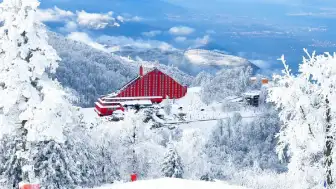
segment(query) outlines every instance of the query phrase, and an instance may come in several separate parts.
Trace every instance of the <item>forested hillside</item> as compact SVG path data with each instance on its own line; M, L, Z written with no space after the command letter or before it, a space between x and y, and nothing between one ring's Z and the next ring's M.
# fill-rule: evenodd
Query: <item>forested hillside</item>
M77 104L86 107L93 106L94 101L101 95L105 95L114 91L121 87L133 78L137 76L140 64L149 65L153 65L153 63L142 61L135 61L98 50L80 42L75 41L68 39L61 35L53 32L48 32L50 45L55 48L57 52L62 59L60 63L55 76L63 86L72 89L75 94L78 98ZM176 68L163 65L157 65L161 70L172 76L180 82L186 85L191 84L192 77L182 72Z

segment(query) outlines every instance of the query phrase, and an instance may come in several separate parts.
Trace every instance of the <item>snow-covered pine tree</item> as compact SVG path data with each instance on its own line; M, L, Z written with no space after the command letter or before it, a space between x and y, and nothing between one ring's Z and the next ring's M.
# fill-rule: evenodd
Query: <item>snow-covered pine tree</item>
M80 111L75 117L79 117L78 123L66 131L65 135L67 139L64 145L63 145L66 150L66 155L70 157L68 159L71 163L68 168L74 171L72 177L77 186L92 187L107 183L111 183L119 179L119 170L116 161L117 153L116 146L121 145L116 141L116 137L110 135L111 130L110 126L106 126L107 123L101 120L97 120L90 124L83 120L84 116ZM102 128L103 125L107 127Z
M117 159L121 157L117 154L121 152L117 148L121 146L119 142L117 137L114 136L114 130L111 130L110 126L105 121L98 119L93 124L95 126L91 126L89 131L85 122L82 123L83 126L79 128L73 128L78 132L73 132L76 136L69 138L78 140L73 142L75 144L73 148L77 152L74 154L84 154L79 156L83 159L80 165L81 167L86 166L87 168L81 170L82 176L84 177L83 181L90 184L91 186L98 183L112 183L116 180L120 180L120 171Z
M194 78L192 83L191 86L196 87L201 87L205 85L210 83L213 77L211 74L205 71L202 71Z
M160 137L156 131L151 129L151 123L144 123L144 113L141 109L137 114L133 111L127 111L125 115L125 119L119 132L113 131L116 135L113 137L118 138L119 136L118 146L116 150L118 154L116 159L119 166L120 174L122 178L129 179L129 175L133 172L137 173L140 178L146 178L150 177L153 178L157 177L161 175L160 170L162 154L164 154L164 147L159 145L160 141Z
M276 145L276 141L274 136L278 131L279 125L276 112L270 108L264 111L270 114L268 116L265 112L262 117L258 117L248 122L244 122L240 114L236 113L231 117L227 119L218 121L217 125L214 128L205 146L205 152L207 156L207 161L211 170L211 176L217 179L224 179L239 170L256 167L264 170L269 169L279 172L284 170L285 165L281 164L277 158L277 154L271 149L274 149Z
M205 146L205 152L207 156L207 160L210 166L212 176L216 178L223 179L224 175L226 175L228 170L232 170L228 168L232 159L232 158L229 153L230 147L230 141L232 140L233 136L234 129L237 124L237 122L233 122L230 117L230 119L224 120L219 120L213 131L211 133L207 142Z
M175 147L177 152L181 158L183 163L183 177L190 179L198 179L206 173L211 171L207 169L210 167L205 153L204 152L204 146L206 142L206 136L205 138L201 129L190 129L184 130L180 139L176 140Z
M183 178L183 173L184 173L183 169L183 165L181 159L181 158L174 147L172 146L171 145L168 149L168 150L165 155L161 170L163 176L168 177L179 178Z
M42 189L71 189L81 184L81 170L76 167L77 165L75 159L71 155L67 149L67 147L64 143L60 143L52 140L45 141L35 142L32 148L33 155L32 156L34 168L35 177L39 180Z
M309 59L304 58L297 75L292 75L286 63L283 55L281 59L285 67L283 76L278 75L274 77L274 85L269 91L269 101L274 102L280 110L280 118L283 123L279 135L278 133L279 141L277 150L281 159L285 156L284 149L288 148L290 158L289 171L298 182L298 187L302 189L309 188L321 188L326 181L328 189L335 188L336 169L335 160L335 154L336 111L335 107L336 91L336 55L324 54L326 55L309 55L305 49Z
M203 84L201 92L201 100L207 104L211 104L214 101L220 101L228 96L239 95L247 89L248 89L249 82L252 72L252 68L250 67L236 67L238 68L224 69L223 69L217 72L215 76L208 82Z
M11 128L7 134L10 138L8 146L10 146L9 153L2 163L1 175L7 182L8 188L17 188L20 182L33 182L44 181L45 178L35 178L40 174L35 175L34 166L39 167L36 159L41 158L44 160L43 167L48 167L49 171L59 172L48 179L50 182L57 183L58 188L64 188L64 183L70 183L68 188L73 188L73 184L71 170L61 168L52 158L47 159L55 156L38 156L44 151L53 151L53 153L61 153L64 140L63 129L69 126L73 122L72 111L72 107L65 99L65 94L60 84L52 80L47 77L46 71L55 72L58 65L59 58L56 52L47 42L47 35L45 27L35 16L36 11L39 4L39 0L3 0L0 6L0 17L3 24L0 26L0 93L1 99L0 103L1 129L6 128ZM58 174L71 175L66 177L70 180L58 182ZM44 142L47 145L39 145ZM43 182L42 188L46 187ZM37 149L41 150L41 152L35 151Z
M96 156L95 156L91 154L86 154L88 155L92 155L91 161L88 157L88 163L93 163L92 160L97 161L98 161L98 174L101 183L112 183L116 180L120 180L120 173L119 166L117 162L118 154L118 152L116 152L116 146L120 146L115 141L115 139L111 139L110 137L114 137L108 133L104 133L103 137L100 141L98 145L98 152ZM82 173L85 174L85 172Z

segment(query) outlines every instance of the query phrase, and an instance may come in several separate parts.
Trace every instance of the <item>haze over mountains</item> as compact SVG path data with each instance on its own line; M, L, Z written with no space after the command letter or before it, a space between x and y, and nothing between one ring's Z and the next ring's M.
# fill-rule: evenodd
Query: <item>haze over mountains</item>
M135 2L130 0L103 0L98 3L92 0L84 1L42 1L41 17L50 30L62 34L52 35L51 42L63 59L58 75L60 81L80 94L80 104L87 106L93 102L96 97L116 89L136 75L138 63L159 65L167 71L175 70L177 79L186 83L191 83L190 79L202 71L208 72L213 74L224 68L244 66L251 66L255 72L270 75L282 69L282 65L277 60L283 53L294 71L301 60L302 48L315 49L319 51L328 51L335 45L330 35L333 30L333 10L324 5L319 6L319 8L307 5L298 7L282 3L276 5L259 2L245 2L221 1L208 3L201 7L202 3L198 5L194 5L189 1L140 0ZM313 18L307 23L305 15L309 15ZM217 10L215 5L220 6L222 11Z
M224 68L230 68L244 66L242 67L250 66L256 70L257 72L260 68L246 59L237 56L229 55L225 52L216 50L192 49L187 50L179 49L172 47L167 44L162 42L157 42L154 47L149 44L146 45L146 42L142 43L140 42L142 41L116 44L114 38L108 37L104 37L99 39L98 38L98 42L104 46L106 50L111 52L111 53L136 60L143 60L153 62L158 62L165 65L169 65L177 67L186 73L196 76L200 71L207 71L211 73L215 73L220 70Z
M46 12L53 12L55 4L60 10L69 11L73 14L70 20L68 16L58 20L52 19L46 20L47 25L54 31L67 35L73 32L83 32L95 40L103 36L113 36L116 42L127 40L134 40L129 46L134 46L134 42L154 45L161 42L178 49L185 50L191 48L198 48L223 51L231 55L240 56L258 64L259 67L272 72L282 69L282 65L276 60L284 53L294 70L295 70L303 54L303 48L320 52L331 51L336 43L333 39L333 34L336 30L334 26L334 11L331 7L332 2L317 2L309 1L304 4L300 1L276 1L272 2L243 0L245 1L238 1L223 0L210 2L199 1L195 2L174 0L141 0L137 1L125 0L103 0L98 3L92 0L82 1L74 1L65 0L61 1L42 1L42 8L51 9ZM86 27L85 23L90 23L94 22L92 15L84 15L91 16L90 22L79 22L84 20L88 21L88 17L77 18L76 14L81 13L83 9L87 13L94 13L96 19L106 24L98 29ZM121 26L115 27L110 22L114 19ZM58 16L63 12L55 11L53 16ZM109 15L110 10L114 13Z

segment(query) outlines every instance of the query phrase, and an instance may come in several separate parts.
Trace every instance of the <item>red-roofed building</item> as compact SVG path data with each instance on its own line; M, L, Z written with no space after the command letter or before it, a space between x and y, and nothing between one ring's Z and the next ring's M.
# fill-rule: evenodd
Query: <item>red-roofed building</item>
M166 98L173 99L177 99L181 98L185 96L187 92L187 87L180 84L175 80L168 75L159 70L155 68L144 74L144 69L140 65L139 76L129 82L116 92L99 98L95 105L95 111L101 116L112 115L115 110L120 110L124 111L124 108L128 106L150 106L156 103L160 103Z

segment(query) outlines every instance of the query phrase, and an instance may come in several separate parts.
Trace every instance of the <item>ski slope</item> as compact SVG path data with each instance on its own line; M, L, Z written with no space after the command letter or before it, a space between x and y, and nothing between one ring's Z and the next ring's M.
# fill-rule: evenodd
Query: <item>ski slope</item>
M96 188L94 189L249 189L244 187L238 186L230 185L224 182L219 181L213 182L197 181L172 178L160 178L162 179L148 180L143 180L134 182L124 183L118 183L110 185L108 185Z

